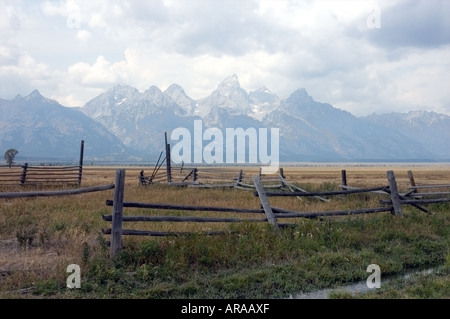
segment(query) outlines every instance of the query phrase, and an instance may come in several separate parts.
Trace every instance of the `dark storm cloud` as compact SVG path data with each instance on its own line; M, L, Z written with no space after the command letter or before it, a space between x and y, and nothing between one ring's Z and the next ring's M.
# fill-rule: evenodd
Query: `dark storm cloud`
M396 49L402 47L411 47L424 48L437 47L450 44L450 20L448 16L450 12L450 1L444 0L404 0L391 7L386 7L380 6L380 28L374 28L364 27L357 30L356 26L351 27L346 31L350 35L365 38L377 46L389 49Z

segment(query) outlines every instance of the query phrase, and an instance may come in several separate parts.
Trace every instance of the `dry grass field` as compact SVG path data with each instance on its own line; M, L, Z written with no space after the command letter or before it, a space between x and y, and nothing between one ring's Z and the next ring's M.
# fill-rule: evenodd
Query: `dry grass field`
M105 205L106 199L113 199L114 189L110 190L67 196L0 199L0 298L46 298L46 290L54 298L72 298L61 287L68 275L66 269L69 264L80 264L83 273L92 272L95 262L109 254L104 242L109 241L109 235L103 235L101 229L110 227L110 223L103 221L102 215L110 215L113 208ZM405 192L410 184L407 172L411 169L417 184L450 184L450 164L418 164L330 165L283 166L286 180L308 191L340 190L341 170L345 169L349 186L361 187L388 186L386 171L394 170L400 192ZM140 170L150 175L154 167L124 167L126 174L124 201L137 202L229 207L259 209L260 201L252 191L223 188L216 189L169 186L164 183L157 183L144 186L139 185L138 178ZM382 195L369 195L353 195L348 198L335 197L326 202L311 198L269 197L270 205L301 212L308 212L379 207ZM136 223L124 223L124 228L166 231L185 231L200 232L214 230L230 230L234 226L224 223ZM84 166L81 188L114 184L117 167ZM257 218L248 214L149 210L130 208L124 211L125 215L219 216L246 218ZM171 251L168 247L175 242L172 237L150 237L123 236L123 251L136 249L150 240L159 244L160 250ZM50 191L77 188L72 185L48 185L0 186L0 192L13 192ZM295 236L315 236L317 230L311 229L300 219L292 219L287 222L304 225L306 232L296 231ZM254 167L243 167L245 181L251 184L251 177L260 171ZM429 233L427 228L414 227L410 229L417 237L422 231L424 238L438 235ZM221 172L228 171L238 174L240 168L236 167L214 168ZM220 261L226 258L215 252L218 261L216 267L221 268ZM447 210L441 220L448 226L449 220ZM92 288L88 297L96 297L96 287ZM200 166L199 175L200 181L202 177ZM363 221L371 216L362 216ZM159 174L165 174L162 167ZM403 230L406 237L409 230ZM286 256L286 261L294 257ZM110 294L102 291L103 296ZM256 215L261 219L265 215Z

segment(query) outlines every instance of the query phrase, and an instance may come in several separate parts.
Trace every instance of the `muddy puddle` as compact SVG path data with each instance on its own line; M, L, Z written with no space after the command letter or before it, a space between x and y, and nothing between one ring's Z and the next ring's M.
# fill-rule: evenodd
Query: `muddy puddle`
M378 288L369 288L366 280L353 283L332 288L322 289L310 292L303 293L303 292L293 295L289 296L289 299L329 299L330 293L339 291L340 292L347 292L354 296L360 295ZM421 269L409 270L397 275L381 276L381 287L388 282L393 280L402 278L406 279L411 276L423 274L429 274L433 272L439 268L427 268L425 269Z

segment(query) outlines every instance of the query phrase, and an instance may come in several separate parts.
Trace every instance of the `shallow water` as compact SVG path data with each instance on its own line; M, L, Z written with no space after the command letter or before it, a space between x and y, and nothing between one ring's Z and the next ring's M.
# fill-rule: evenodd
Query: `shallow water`
M369 291L378 288L369 288L365 280L357 282L351 284L339 286L334 288L328 288L314 291L306 293L300 293L293 295L289 296L289 299L329 299L330 292L335 291L345 291L351 293L353 296L362 294ZM396 275L390 275L385 277L381 276L381 287L386 283L392 280L402 278L406 279L413 275L426 274L430 274L438 268L428 268L426 269L421 269L409 270L403 273Z

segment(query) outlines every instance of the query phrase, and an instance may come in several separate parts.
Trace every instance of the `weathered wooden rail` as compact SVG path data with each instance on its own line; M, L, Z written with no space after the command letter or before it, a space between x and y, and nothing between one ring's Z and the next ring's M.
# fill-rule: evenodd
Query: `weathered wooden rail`
M0 193L0 199L5 198L9 199L14 198L76 195L89 192L109 190L114 188L114 199L106 201L106 205L112 207L112 215L102 215L103 220L111 223L111 228L102 229L103 234L111 235L110 248L110 255L112 259L116 258L120 253L123 235L153 236L180 236L190 234L190 232L162 231L123 229L123 223L132 222L159 222L178 223L182 222L203 223L224 223L261 222L270 224L275 231L279 232L280 227L288 225L295 225L295 223L279 223L284 219L303 218L314 219L322 217L329 217L349 215L381 213L386 212L399 216L403 216L403 205L410 205L428 213L422 205L450 202L450 188L450 184L417 185L413 179L412 172L408 172L411 181L411 185L404 194L399 192L393 171L387 171L388 185L384 186L365 188L352 187L347 185L347 181L343 179L341 190L336 190L313 192L307 191L286 181L282 168L279 176L274 175L264 183L261 174L252 175L252 184L248 183L246 189L251 189L259 199L261 206L252 208L203 206L197 205L178 205L161 203L124 202L125 182L125 169L116 169L115 183L111 185L56 191L8 192ZM360 193L374 193L387 196L386 200L379 200L383 207L328 211L306 212L289 210L271 205L269 200L271 196L287 196L299 198L310 197L323 201L329 201L332 196L345 196ZM150 216L146 215L136 216L124 216L124 208L201 212L220 212L220 216L209 217L195 216ZM278 179L283 187L275 191L269 186ZM216 235L226 233L220 230L201 232L206 235ZM235 181L235 185L246 175L240 170ZM232 213L231 217L223 216L227 213ZM342 173L342 177L346 177L346 173ZM428 192L423 190L433 190Z
M0 166L0 185L4 186L8 186L19 185L23 171L22 166L16 166L16 165L11 167L7 166Z
M394 211L397 214L402 214L402 205L410 205L426 213L431 213L422 205L427 205L429 204L450 202L450 198L441 196L450 196L450 184L438 184L418 185L417 186L413 176L413 172L409 169L408 174L411 185L406 193L399 193L396 180L393 171L388 171L387 174L389 185L383 189L379 190L372 190L373 193L388 194L391 196L391 200L380 200L381 204L393 205ZM347 186L346 175L344 169L342 172L342 183L341 188L349 190L356 190L359 188ZM434 192L436 191L418 193L417 189L435 189L448 190L446 191Z
M68 184L79 185L81 182L81 168L78 166L30 166L26 163L22 166L23 172L21 176L20 183L21 185L40 184L52 185L59 184Z
M84 141L81 142L79 165L69 166L32 166L27 163L23 165L9 168L0 168L0 185L44 185L80 185L82 180L84 148Z
M208 188L237 188L249 190L254 188L252 177L245 174L242 169L230 170L217 170L217 167L197 167L185 166L184 163L174 166L171 160L171 150L166 131L165 136L165 156L162 162L159 161L163 153L162 151L160 155L153 171L151 175L144 174L144 171L141 171L138 179L140 185L148 185L154 183L166 183L170 185L177 186ZM263 183L265 188L281 188L285 186L282 180L283 176L283 170L281 167L279 176L275 174L271 175L263 175L260 168L259 175ZM166 169L165 173L157 173L164 161L166 165ZM274 185L268 185L271 181Z
M0 168L0 185L5 186L11 186L18 185L22 186L29 185L51 185L55 186L62 185L80 185L82 178L82 166L31 166L26 163L20 167L4 168Z
M277 229L276 219L264 194L264 190L258 176L255 177L255 186L260 195L261 203L263 208L255 209L248 209L228 207L193 206L150 203L124 202L124 191L125 169L116 170L114 200L106 200L106 206L113 206L112 215L102 215L103 220L112 222L111 228L106 228L102 229L102 234L111 234L110 249L110 255L112 259L116 258L120 252L122 240L122 235L155 236L175 236L189 234L186 232L161 232L141 230L123 229L123 222L205 222L220 223L253 222L269 222L273 227ZM194 211L199 212L246 213L247 214L265 214L267 217L255 218L215 217L179 216L124 216L123 211L123 207L134 208L161 209ZM208 232L203 234L210 235L224 234L223 231Z
M215 223L258 222L268 222L277 232L281 226L292 225L292 223L286 224L279 223L279 219L332 217L337 216L380 213L385 212L400 216L404 215L402 206L410 204L424 211L423 204L450 202L450 198L419 199L411 196L415 193L411 191L403 194L398 191L396 180L393 171L387 171L388 185L384 186L365 188L353 187L346 185L346 173L342 171L343 181L342 190L314 192L309 192L285 181L282 168L279 176L272 177L272 181L279 180L283 187L278 191L269 190L262 182L260 174L252 176L253 184L246 184L254 190L254 195L260 198L261 208L249 209L226 207L218 207L151 203L123 202L123 196L124 190L123 186L115 188L114 200L106 200L106 205L114 207L112 215L102 215L104 221L112 222L111 228L102 229L103 234L111 234L110 249L110 255L112 259L116 258L120 252L123 235L154 236L179 236L189 234L189 232L168 232L145 230L123 229L123 222L211 222ZM343 196L362 193L375 193L388 196L390 200L380 200L380 203L386 206L358 209L339 210L331 211L305 212L294 211L273 206L269 202L269 196L287 196L300 198L307 197L313 197L323 201L329 201L328 196ZM263 216L257 218L217 217L177 216L124 216L122 208L136 208L184 211L261 214ZM125 170L117 170L116 175L116 185L123 185ZM209 231L202 234L209 235L216 235L223 234L223 231ZM236 185L243 175L241 170L233 185ZM191 170L190 176L196 172ZM439 192L439 194L446 194L446 192ZM437 185L441 187L448 185ZM420 188L415 185L415 189Z
M60 196L75 195L92 192L109 190L114 188L114 183L109 185L97 186L93 187L73 189L71 190L49 191L41 191L19 192L0 192L0 199L4 198L9 199L15 198L38 197L47 197Z

